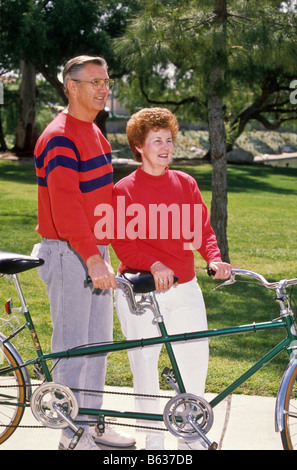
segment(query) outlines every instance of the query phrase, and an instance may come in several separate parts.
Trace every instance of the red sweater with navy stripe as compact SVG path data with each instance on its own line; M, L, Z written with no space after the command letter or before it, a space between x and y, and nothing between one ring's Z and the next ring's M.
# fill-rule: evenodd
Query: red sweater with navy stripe
M97 240L94 234L95 219L94 210L99 203L111 204L112 200L113 175L110 145L99 129L95 124L79 120L66 113L62 112L49 124L40 137L37 142L34 155L38 186L38 223L36 230L42 237L67 241L74 250L78 252L85 261L91 256L99 253ZM101 239L99 244L108 244L111 240Z

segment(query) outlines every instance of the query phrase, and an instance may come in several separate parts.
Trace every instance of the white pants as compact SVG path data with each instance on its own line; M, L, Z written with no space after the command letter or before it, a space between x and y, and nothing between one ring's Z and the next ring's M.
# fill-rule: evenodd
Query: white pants
M184 284L173 286L170 290L163 292L155 292L168 334L173 334L197 331L208 329L204 302L201 290L195 278L193 280ZM172 343L172 347L179 367L186 391L199 396L204 396L205 382L207 373L209 352L208 347L208 338L198 340L193 340L184 342ZM159 385L158 361L162 344L147 347L134 349L128 351L131 370L133 374L134 392L138 394L146 394L159 395ZM122 288L118 287L115 293L115 304L118 317L120 321L123 333L128 340L160 336L157 324L152 322L153 315L149 308L141 315L135 315L130 308ZM135 397L135 408L137 412L158 413L164 413L160 408L160 400L155 398L143 398Z

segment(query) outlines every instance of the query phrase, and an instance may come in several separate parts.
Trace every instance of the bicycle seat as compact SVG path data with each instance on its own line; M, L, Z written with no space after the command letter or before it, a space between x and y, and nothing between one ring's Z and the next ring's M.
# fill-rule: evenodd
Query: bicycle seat
M136 270L124 270L121 274L123 278L127 280L131 283L134 293L147 293L156 290L155 284L153 276L150 271ZM179 279L174 275L174 282L176 283Z
M44 264L44 260L40 258L36 258L29 256L21 254L13 253L4 251L0 251L0 273L7 275L16 274L39 266Z

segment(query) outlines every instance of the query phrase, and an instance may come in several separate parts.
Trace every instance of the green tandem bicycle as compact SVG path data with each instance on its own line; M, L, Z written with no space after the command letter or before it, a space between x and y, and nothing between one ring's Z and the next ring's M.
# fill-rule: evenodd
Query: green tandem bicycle
M104 418L123 418L127 420L147 420L165 424L165 428L175 436L190 440L203 439L211 451L218 447L216 443L209 440L207 435L213 424L215 407L260 369L285 349L288 353L288 364L281 379L276 399L275 412L275 430L280 433L284 450L294 450L297 444L297 339L295 314L292 309L290 296L287 292L289 287L297 284L297 278L269 283L263 276L251 271L233 268L231 277L220 285L226 285L234 283L242 276L252 277L255 283L274 291L280 308L279 318L270 321L217 329L172 335L168 334L154 294L155 287L151 272L124 272L121 277L117 277L117 282L123 285L129 302L135 313L140 314L145 308L149 307L159 328L160 336L138 340L130 340L84 346L57 353L44 353L38 338L31 315L20 284L18 274L43 264L42 259L15 253L0 251L0 276L8 278L13 281L18 297L19 307L14 307L11 299L6 302L5 307L8 314L23 314L25 319L21 322L17 317L17 325L5 336L0 332L0 444L7 440L19 426L25 410L28 406L37 420L42 426L58 429L69 427L73 430L73 437L69 449L74 449L83 432L77 419L80 415L86 415L93 419L99 429L104 431ZM133 411L125 411L79 408L74 392L64 385L53 383L50 366L55 359L76 357L82 355L105 354L116 351L149 346L155 344L165 344L171 365L162 375L175 391L174 396L167 401L162 414L140 413ZM268 330L272 331L278 329L284 332L284 338L248 370L213 398L210 402L185 390L182 378L172 348L174 342ZM24 360L12 342L24 329L28 329L36 352L35 357ZM34 366L35 373L39 381L35 389L28 370L29 366ZM11 320L0 319L0 327Z

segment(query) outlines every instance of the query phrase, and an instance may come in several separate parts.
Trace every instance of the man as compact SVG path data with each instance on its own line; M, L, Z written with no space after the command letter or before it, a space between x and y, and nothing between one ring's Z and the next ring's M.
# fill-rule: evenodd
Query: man
M36 230L43 237L38 255L46 261L39 271L40 278L46 284L50 303L53 327L52 350L56 352L95 342L112 341L112 295L111 288L116 288L115 274L110 264L108 246L110 240L106 239L100 240L100 246L94 234L95 217L94 210L98 203L112 204L113 175L110 145L93 121L100 110L104 109L105 104L112 82L109 78L107 64L101 57L78 56L68 61L64 69L63 76L64 87L69 103L68 108L57 116L47 127L38 140L35 150L35 160L38 185L38 225ZM54 381L77 390L77 399L80 407L100 408L102 404L102 396L80 390L103 390L106 371L106 356L101 355L94 357L63 359L55 363L53 373ZM99 450L94 441L115 446L126 447L134 444L134 440L125 434L117 434L112 428L106 427L103 435L99 435L95 429L87 427L76 448L80 450ZM67 449L74 433L67 427L62 433L59 449ZM93 285L85 283L89 275Z

